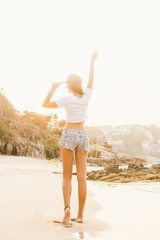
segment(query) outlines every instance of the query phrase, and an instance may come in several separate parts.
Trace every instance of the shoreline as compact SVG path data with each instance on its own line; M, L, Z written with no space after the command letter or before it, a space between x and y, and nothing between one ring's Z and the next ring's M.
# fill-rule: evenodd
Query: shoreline
M83 239L90 240L102 240L107 239L118 240L143 240L141 239L149 240L154 237L156 240L160 234L159 226L160 204L160 182L145 183L141 182L131 183L98 182L87 180L87 197L84 212L84 224L73 222L73 227L69 228L65 228L61 223L53 223L53 221L62 221L64 211L63 208L63 197L61 188L62 184L62 175L52 173L56 168L56 164L48 164L47 160L24 157L9 156L3 158L1 154L0 159L0 195L2 196L0 199L0 239L15 240L40 240L49 239L68 240ZM71 218L75 218L77 213L78 203L78 189L76 177L77 176L73 175L72 182L71 209Z

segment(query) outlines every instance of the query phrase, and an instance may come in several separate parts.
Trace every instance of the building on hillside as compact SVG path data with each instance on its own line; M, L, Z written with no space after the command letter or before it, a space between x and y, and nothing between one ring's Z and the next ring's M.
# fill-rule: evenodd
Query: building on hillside
M132 134L137 135L145 134L146 130L145 130L144 126L138 124L134 124L132 125L131 126Z
M102 134L98 134L96 137L96 143L99 144L103 143L104 141L104 135Z
M151 144L150 140L147 139L143 141L142 144L142 148L145 153L147 153L151 152Z
M115 149L119 149L123 147L124 144L122 140L115 140L112 144L112 145Z
M130 126L126 125L122 125L120 126L116 126L113 130L112 134L115 135L129 135L129 134L131 131Z
M98 129L99 129L104 133L102 134L107 135L111 133L112 133L112 126L108 125L106 126L99 126Z
M110 145L112 145L114 141L112 137L112 135L107 135L106 137L105 135L104 141L108 141L106 142Z
M147 130L145 130L145 134L147 139L151 141L155 140L154 139L153 134L152 136L151 131Z
M143 141L142 144L142 148L145 153L160 153L160 143L158 142L151 141L147 139Z
M152 152L159 153L160 153L160 144L156 143L154 143L152 147Z
M113 146L115 148L122 148L124 144L122 140L113 140L112 136L111 135L109 136L105 136L105 142L106 140L108 144Z

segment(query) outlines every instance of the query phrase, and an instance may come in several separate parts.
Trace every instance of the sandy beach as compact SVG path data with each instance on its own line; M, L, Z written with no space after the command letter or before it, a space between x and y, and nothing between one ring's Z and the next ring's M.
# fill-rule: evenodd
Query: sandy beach
M49 162L48 160L2 155L0 155L0 240L35 240L48 239L68 240L77 239L98 240L105 239L114 240L143 239L148 240L152 238L159 239L160 232L159 227L160 205L160 183L135 183L121 184L101 182L87 181L88 190L86 203L84 213L84 224L73 222L73 228L66 228L60 223L56 223L53 221L62 221L63 217L63 213L62 176L62 167L61 162ZM78 204L78 200L77 196L78 192L76 176L73 174L72 185L71 210L71 217L75 219L77 212ZM57 171L57 175L52 173Z

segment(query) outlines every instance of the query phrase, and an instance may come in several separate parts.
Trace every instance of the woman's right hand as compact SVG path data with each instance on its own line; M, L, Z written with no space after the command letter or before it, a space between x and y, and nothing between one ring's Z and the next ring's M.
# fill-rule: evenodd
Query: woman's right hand
M98 50L95 49L92 54L91 57L91 61L93 64L96 59L98 55Z
M58 88L60 86L61 82L54 82L52 85L51 89L54 90Z

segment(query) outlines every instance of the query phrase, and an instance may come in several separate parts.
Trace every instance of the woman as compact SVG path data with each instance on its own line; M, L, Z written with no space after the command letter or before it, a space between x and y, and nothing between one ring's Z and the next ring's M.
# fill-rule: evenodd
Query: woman
M87 191L86 173L87 159L89 148L89 138L87 132L84 127L84 121L87 117L87 111L88 103L92 94L93 81L94 77L94 63L97 56L97 51L95 50L91 56L90 67L89 79L86 91L84 93L81 85L82 81L80 77L73 74L69 75L66 82L69 93L73 93L73 95L66 96L56 100L54 102L50 102L50 99L53 93L59 86L62 82L57 82L53 83L52 87L42 105L43 107L48 108L52 108L65 107L66 113L66 124L63 130L60 140L60 147L63 169L63 182L62 189L63 187L64 209L64 217L62 223L67 227L72 226L70 215L71 208L70 207L70 200L72 188L71 179L72 181L72 169L73 165L74 155L73 151L75 150L75 156L77 173L78 187L78 193L79 207L77 217L75 221L79 223L83 223L83 212L86 199Z

